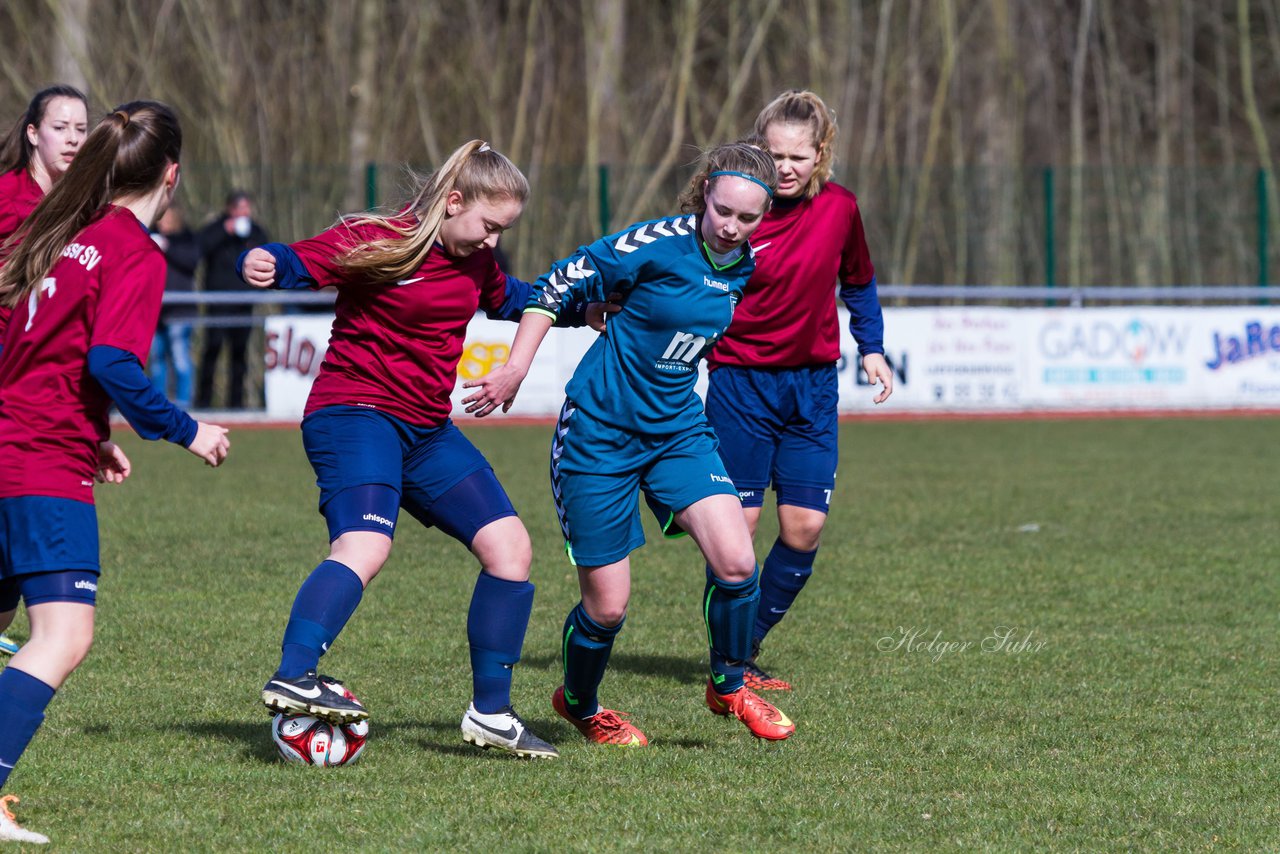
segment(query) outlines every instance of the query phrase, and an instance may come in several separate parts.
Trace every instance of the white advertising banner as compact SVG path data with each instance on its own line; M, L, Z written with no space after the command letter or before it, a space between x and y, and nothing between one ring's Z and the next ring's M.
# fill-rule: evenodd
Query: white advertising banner
M325 354L333 319L332 315L282 315L265 318L265 391L267 416L275 420L301 419L310 388ZM548 333L522 386L511 414L515 416L552 417L557 415L563 402L563 389L577 364L597 335L591 329L553 329ZM478 314L469 325L463 354L458 367L458 384L452 396L456 416L461 410L460 403L470 392L461 383L482 376L506 361L517 326L512 322L490 320Z
M1280 307L1135 307L1083 308L886 308L886 354L895 371L896 389L886 408L908 411L948 411L1265 408L1280 407ZM847 381L842 386L841 411L871 410L868 396ZM845 329L842 367L856 358L856 348Z
M895 391L888 404L873 406L874 391L867 385L841 308L840 410L845 413L991 412L1033 410L1280 408L1280 307L1137 307L1113 308L889 308L885 310L886 355L895 375ZM268 416L282 420L299 418L327 345L332 316L277 316L266 319L266 395ZM589 329L553 329L543 344L512 411L512 416L551 417L559 413L566 381L596 336ZM479 316L470 324L453 400L455 412L468 392L460 386L505 362L516 325ZM705 391L705 369L698 391Z

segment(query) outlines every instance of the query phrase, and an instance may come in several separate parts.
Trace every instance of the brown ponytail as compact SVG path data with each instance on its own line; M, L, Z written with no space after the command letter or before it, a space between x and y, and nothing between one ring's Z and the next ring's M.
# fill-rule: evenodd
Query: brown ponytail
M152 101L135 101L121 106L102 120L91 132L62 179L49 192L18 231L7 240L0 254L6 261L0 269L0 305L15 306L49 273L65 246L83 229L103 206L117 199L148 193L158 186L168 165L179 162L182 137L177 117L167 105Z

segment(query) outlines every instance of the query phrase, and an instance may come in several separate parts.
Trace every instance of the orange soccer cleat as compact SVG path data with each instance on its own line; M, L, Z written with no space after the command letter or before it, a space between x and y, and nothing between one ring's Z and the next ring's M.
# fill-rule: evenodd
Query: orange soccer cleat
M758 667L754 658L746 661L744 667L744 683L746 687L754 691L768 690L779 691L792 691L792 685L783 679L772 676Z
M709 709L715 714L727 716L731 714L744 723L755 737L768 740L783 740L795 733L795 724L781 711L746 687L724 696L715 691L713 683L708 680L706 692L706 702Z
M648 742L643 732L628 722L626 714L601 707L597 713L586 719L579 719L568 711L564 695L564 687L560 686L553 694L552 705L556 712L576 727L588 740L601 744L635 747L646 746Z

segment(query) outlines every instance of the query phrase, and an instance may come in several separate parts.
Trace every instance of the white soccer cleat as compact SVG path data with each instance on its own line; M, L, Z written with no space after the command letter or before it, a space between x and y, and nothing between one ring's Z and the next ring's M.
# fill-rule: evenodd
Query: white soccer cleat
M493 747L509 752L521 757L548 759L559 758L558 750L534 734L510 706L491 714L482 714L477 711L474 704L470 704L461 724L464 741L486 749Z
M16 818L9 808L10 804L19 802L19 798L15 795L6 795L0 798L0 841L23 842L37 844L46 844L50 841L46 836L23 828L17 823Z

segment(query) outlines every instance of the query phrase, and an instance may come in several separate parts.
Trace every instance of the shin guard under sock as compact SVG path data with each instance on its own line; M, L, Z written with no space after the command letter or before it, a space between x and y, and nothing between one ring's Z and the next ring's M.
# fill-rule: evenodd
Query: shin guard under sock
M743 686L744 662L750 657L752 649L752 632L760 599L758 567L746 581L728 582L717 578L707 566L707 581L704 595L703 614L708 634L711 676L714 688L720 694L732 693Z

